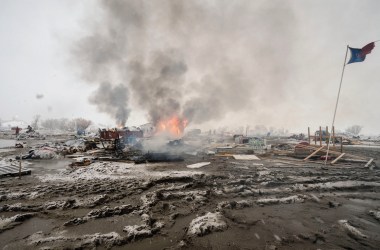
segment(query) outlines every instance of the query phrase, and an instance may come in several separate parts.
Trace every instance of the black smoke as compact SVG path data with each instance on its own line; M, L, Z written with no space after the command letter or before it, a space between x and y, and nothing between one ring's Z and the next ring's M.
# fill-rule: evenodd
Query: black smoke
M90 99L91 103L97 105L99 110L110 114L120 123L127 121L131 107L138 107L146 112L150 121L156 123L159 119L169 117L173 115L184 116L192 123L200 124L205 122L225 119L229 113L250 113L254 116L256 110L263 105L271 104L267 97L269 95L277 102L284 100L283 87L288 75L297 25L291 4L280 1L202 1L198 0L184 1L167 0L157 1L118 0L107 1L99 1L99 13L89 14L86 27L88 35L76 42L72 50L74 60L80 68L81 77L88 83L99 85L99 88Z

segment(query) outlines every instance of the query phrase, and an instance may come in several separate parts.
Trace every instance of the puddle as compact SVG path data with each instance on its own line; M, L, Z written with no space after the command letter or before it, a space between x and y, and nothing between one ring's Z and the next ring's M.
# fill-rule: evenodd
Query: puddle
M32 170L33 175L34 175L57 174L68 167L68 165L73 161L69 159L62 159L58 160L39 160L27 161L32 164L27 167Z
M12 140L0 139L0 148L13 147L15 146L16 140Z
M13 148L0 148L0 153L3 153L15 151L15 149Z

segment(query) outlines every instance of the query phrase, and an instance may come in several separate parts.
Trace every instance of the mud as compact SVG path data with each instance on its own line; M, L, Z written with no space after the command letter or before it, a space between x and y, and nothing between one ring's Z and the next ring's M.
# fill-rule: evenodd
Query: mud
M261 156L260 160L252 161L207 155L202 157L190 156L183 162L136 165L128 162L97 162L88 166L69 168L70 159L30 161L31 176L0 179L0 249L106 249L263 249L376 249L380 244L380 168L365 168L364 164L354 163L326 167L312 162L295 161L291 159L278 159L274 156ZM380 149L353 148L356 154L369 155L377 159L380 154ZM189 165L204 162L211 163L198 168L188 168ZM1 157L10 157L8 152Z

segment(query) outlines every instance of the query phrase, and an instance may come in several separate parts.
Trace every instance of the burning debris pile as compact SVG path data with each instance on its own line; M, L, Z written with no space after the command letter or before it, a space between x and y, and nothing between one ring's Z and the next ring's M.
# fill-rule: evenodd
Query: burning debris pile
M178 138L182 137L185 129L187 127L188 121L188 120L184 118L182 119L177 116L174 116L168 119L163 119L159 120L156 126L156 134L159 135L164 134L162 135L167 135L171 137Z

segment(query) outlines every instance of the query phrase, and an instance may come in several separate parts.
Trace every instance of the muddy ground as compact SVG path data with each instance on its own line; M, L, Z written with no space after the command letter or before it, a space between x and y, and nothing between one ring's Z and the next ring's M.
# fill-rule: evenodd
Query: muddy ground
M0 249L7 249L172 249L378 249L380 245L380 171L378 167L365 168L363 164L340 164L326 167L320 164L267 154L254 161L237 160L227 157L205 156L201 157L187 156L184 162L135 165L127 162L97 162L85 167L68 168L71 159L31 161L32 176L0 178ZM348 152L380 159L380 148L350 148ZM200 168L187 168L188 163L211 162ZM10 157L14 152L0 152L1 157Z

